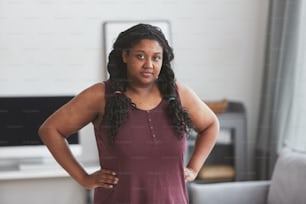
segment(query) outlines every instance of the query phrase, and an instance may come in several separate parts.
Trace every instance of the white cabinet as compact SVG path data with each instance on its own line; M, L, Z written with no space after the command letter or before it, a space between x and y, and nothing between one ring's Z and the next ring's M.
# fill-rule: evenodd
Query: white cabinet
M90 191L86 190L72 179L63 169L58 167L54 168L43 168L22 170L10 171L4 171L0 172L0 204L19 204L21 203L32 204L87 204L89 201L91 195ZM90 167L86 167L87 172L92 172L98 169L98 166L94 166Z

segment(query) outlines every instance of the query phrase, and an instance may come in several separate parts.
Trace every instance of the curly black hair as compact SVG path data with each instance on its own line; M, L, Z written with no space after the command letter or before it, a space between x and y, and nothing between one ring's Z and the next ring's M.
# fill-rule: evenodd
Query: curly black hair
M149 24L144 24L140 23L120 33L113 45L113 48L109 55L108 60L107 69L110 76L109 80L108 93L112 93L106 95L106 102L105 111L103 119L107 125L107 130L109 142L113 143L119 128L128 117L129 107L132 103L131 99L124 94L119 94L125 92L128 84L127 77L126 65L123 61L122 56L122 51L130 49L139 42L144 39L157 40L163 49L163 58L161 70L158 78L157 83L163 99L169 100L169 104L167 108L168 115L172 124L176 131L179 139L183 137L184 133L192 127L192 124L187 112L183 109L179 100L177 100L176 91L175 76L170 63L174 58L173 51L160 28Z

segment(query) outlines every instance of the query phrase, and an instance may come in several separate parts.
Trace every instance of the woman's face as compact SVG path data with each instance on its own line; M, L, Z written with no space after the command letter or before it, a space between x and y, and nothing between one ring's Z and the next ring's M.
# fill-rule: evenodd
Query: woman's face
M144 86L154 83L158 76L160 72L162 65L163 48L160 46L159 42L155 40L143 39L128 51L123 51L122 55L123 61L127 67L127 77L130 83L137 85Z

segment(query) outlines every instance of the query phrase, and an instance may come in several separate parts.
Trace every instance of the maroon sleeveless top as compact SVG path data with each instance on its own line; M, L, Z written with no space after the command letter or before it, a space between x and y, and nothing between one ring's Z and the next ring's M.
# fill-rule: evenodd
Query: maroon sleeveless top
M184 154L186 150L186 136L179 140L176 133L172 127L166 112L168 101L163 99L156 107L151 110L141 110L131 105L129 108L129 113L127 121L120 127L113 145L109 145L106 130L106 124L102 122L100 128L95 130L96 139L99 153L99 157L101 168L109 169L117 173L119 181L112 189L99 188L95 189L94 200L94 204L188 204L188 199L184 177ZM105 83L107 91L107 83Z

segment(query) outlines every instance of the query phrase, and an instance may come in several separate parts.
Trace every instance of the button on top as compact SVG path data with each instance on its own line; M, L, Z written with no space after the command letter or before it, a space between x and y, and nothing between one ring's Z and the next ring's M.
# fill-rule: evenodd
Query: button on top
M152 135L153 140L156 141L156 135L154 129L154 127L152 123L152 119L151 116L150 111L146 111L147 113L147 118L149 125L150 130Z

